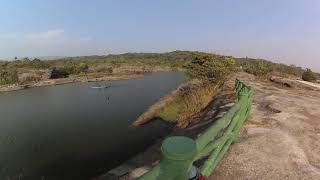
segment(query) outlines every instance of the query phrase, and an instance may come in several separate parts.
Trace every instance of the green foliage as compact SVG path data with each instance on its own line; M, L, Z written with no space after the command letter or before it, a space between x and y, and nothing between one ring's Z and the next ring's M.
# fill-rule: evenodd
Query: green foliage
M188 71L188 75L192 78L195 78L207 80L211 82L217 82L225 80L232 72L235 66L235 61L233 57L216 55L212 54L198 52L194 52L192 58L193 56L193 60L185 66Z
M273 73L277 73L277 75L285 76L292 75L297 77L301 77L301 76L304 71L301 67L297 67L294 65L289 65L274 63L273 62L261 59L243 58L237 58L236 61L238 66L243 68L242 69L245 71L251 74L253 74L257 76L268 76L272 74Z
M34 58L33 61L35 62L39 62L42 61L38 58Z
M116 68L123 66L133 66L140 67L145 73L147 67L161 66L175 68L179 69L185 67L192 78L197 78L206 79L213 82L219 80L223 80L227 77L226 75L233 73L234 60L232 57L222 56L199 52L183 51L173 51L175 52L163 53L128 53L116 55L96 56L67 57L54 60L41 60L37 58L30 60L29 58L19 59L17 58L13 61L0 61L0 69L15 70L20 74L21 72L39 70L52 69L56 67L59 71L66 72L63 74L68 74L93 73L98 72L112 74ZM269 61L246 58L237 58L236 62L239 67L241 66L247 72L260 76L268 75L274 72L283 75L292 75L301 77L304 70L299 67L273 63Z
M314 72L313 73L311 69L307 69L302 75L302 79L305 81L310 81L308 82L316 81L318 77L317 76Z
M75 73L79 73L86 72L89 68L89 66L85 63L80 63L77 67L76 65ZM72 74L71 72L70 74Z
M0 84L2 85L9 84L13 84L18 82L18 73L16 69L11 69L7 70L1 69L0 72Z
M258 61L254 61L247 66L244 70L249 73L252 74L253 74L257 76L265 76L272 72L273 70L273 68L272 63L264 60L256 60Z
M305 71L300 67L298 67L294 65L290 65L290 66L283 64L274 64L275 68L274 69L275 71L281 73L283 76L288 75L292 75L297 77L301 77L303 72Z
M0 68L12 69L16 69L18 72L26 70L35 70L52 69L55 67L62 70L67 72L69 74L78 74L82 72L87 72L89 69L89 67L108 67L100 70L102 72L113 73L113 69L121 66L124 64L128 65L141 66L163 66L178 67L182 67L185 62L191 60L192 53L188 51L173 51L175 52L163 53L128 53L116 55L98 56L89 56L73 57L69 57L53 60L41 60L37 58L33 59L32 61L28 58L24 58L20 60L16 57L14 61L0 61ZM97 70L100 68L96 68Z
M23 61L29 61L31 60L27 57L26 57L21 60Z

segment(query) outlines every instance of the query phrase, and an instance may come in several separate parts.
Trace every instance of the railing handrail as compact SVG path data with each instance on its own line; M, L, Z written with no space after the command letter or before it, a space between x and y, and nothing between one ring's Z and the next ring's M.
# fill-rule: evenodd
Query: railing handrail
M226 152L233 141L239 136L240 130L244 122L250 113L252 100L253 100L253 88L244 84L241 80L236 79L235 84L235 88L237 95L237 102L232 106L230 110L217 120L202 134L198 137L195 141L189 138L183 137L170 137L164 140L161 148L162 156L160 163L138 179L141 180L160 180L164 179L169 180L183 180L188 179L189 172L192 164L195 161L208 156L208 158L205 162L200 171L202 176L208 177L216 167ZM222 136L217 137L218 134ZM195 152L197 153L190 153Z

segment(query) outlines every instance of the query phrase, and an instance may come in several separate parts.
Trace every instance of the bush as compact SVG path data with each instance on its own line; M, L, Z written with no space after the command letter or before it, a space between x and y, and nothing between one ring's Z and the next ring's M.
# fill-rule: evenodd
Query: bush
M112 74L113 72L113 68L111 67L109 67L105 70L107 70L107 73Z
M19 75L19 82L22 83L32 82L36 82L41 80L41 75L40 75L36 73L29 72L27 73L23 73Z
M273 62L261 59L255 59L249 58L245 57L247 58L237 58L237 63L238 67L239 67L248 73L252 74L256 76L268 76L272 74L273 75L279 75L285 77L292 76L301 77L304 70L300 67L298 67L294 65L289 65L278 63L273 63Z
M9 84L13 84L18 82L18 74L16 69L11 69L9 70L0 70L0 84L2 85Z
M310 81L308 82L316 81L317 80L317 76L314 72L313 73L311 69L307 69L302 75L302 79L305 81Z
M244 70L248 73L252 74L256 76L265 76L272 72L273 71L273 67L272 63L271 63L267 61L262 60L258 60L249 64Z
M59 69L55 67L51 70L50 79L53 79L64 78L68 77L69 74L67 70L63 68L59 68Z
M89 66L85 63L81 63L77 66L76 71L77 73L86 72L89 68Z
M233 72L235 65L235 61L233 57L216 55L206 53L196 52L192 54L193 60L184 67L187 69L188 75L192 78L194 78L206 80L210 82L214 82L215 83L223 81Z
M101 66L94 69L94 71L101 73L105 73L112 74L113 72L113 68L110 66L106 67L108 66Z

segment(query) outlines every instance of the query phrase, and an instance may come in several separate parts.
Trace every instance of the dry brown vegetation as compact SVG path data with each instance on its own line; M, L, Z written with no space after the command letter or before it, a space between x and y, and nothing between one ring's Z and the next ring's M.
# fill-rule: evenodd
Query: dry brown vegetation
M146 110L132 125L137 126L147 123L157 117L159 117L165 120L173 123L177 123L177 127L183 128L187 126L192 118L192 116L198 113L203 109L210 103L217 93L219 85L206 84L199 80L193 80L179 86L178 88L167 95L160 99Z
M207 53L195 52L191 55L193 59L185 66L189 78L188 82L182 85L175 91L161 99L152 106L134 122L136 126L147 122L157 117L159 117L169 122L176 123L178 127L183 128L187 127L190 124L192 117L205 108L213 99L217 93L219 88L233 71L235 62L232 57L209 54Z

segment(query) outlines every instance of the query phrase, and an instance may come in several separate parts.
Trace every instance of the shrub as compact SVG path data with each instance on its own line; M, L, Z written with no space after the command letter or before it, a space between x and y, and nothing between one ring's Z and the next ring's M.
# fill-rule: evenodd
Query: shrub
M307 69L302 75L302 79L305 81L311 81L309 82L313 81L316 81L317 80L317 76L314 72L313 73L311 69Z
M18 74L16 69L10 69L8 70L0 70L0 84L4 85L5 84L13 84L18 82Z
M110 66L101 66L94 69L94 71L101 73L105 73L112 74L113 72L113 68Z
M106 69L107 73L112 74L113 72L113 68L111 67L109 67Z
M97 67L93 70L100 73L106 72L107 67L103 66L99 66L101 67Z
M235 66L235 62L234 58L227 56L223 56L210 54L206 53L196 52L192 54L193 60L185 66L187 70L189 77L194 78L206 80L215 83L223 81L232 73Z
M51 70L50 79L64 78L68 77L69 74L67 70L63 68L59 68L59 69L55 67Z
M80 75L78 76L82 77L86 77L86 73L82 72L78 74Z
M265 76L272 72L273 71L273 67L271 62L266 61L262 60L258 60L249 64L244 70L248 73L252 74L256 76Z
M81 63L77 66L76 71L77 73L86 72L89 68L89 66L85 63Z
M273 63L273 62L261 59L254 59L246 57L247 58L237 58L237 63L238 67L239 67L248 73L252 74L256 76L268 76L272 74L275 75L279 75L284 77L291 76L301 77L304 70L300 67L298 67L294 65L289 65L278 63Z
M27 73L23 73L19 75L19 82L21 83L32 82L36 82L41 80L41 75L34 73L31 72Z

